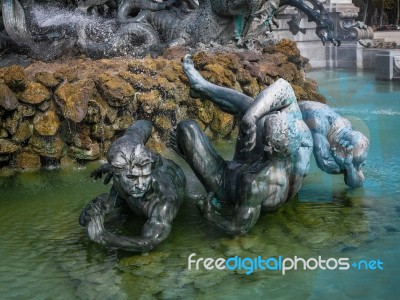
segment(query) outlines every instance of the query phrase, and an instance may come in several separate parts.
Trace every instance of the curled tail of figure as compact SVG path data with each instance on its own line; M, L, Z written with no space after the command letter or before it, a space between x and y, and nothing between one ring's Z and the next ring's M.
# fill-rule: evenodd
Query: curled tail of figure
M6 30L9 35L16 43L21 45L25 45L30 42L33 42L33 38L30 32L28 31L25 17L25 13L23 8L19 1L15 0L3 0L2 11L4 22L4 26Z

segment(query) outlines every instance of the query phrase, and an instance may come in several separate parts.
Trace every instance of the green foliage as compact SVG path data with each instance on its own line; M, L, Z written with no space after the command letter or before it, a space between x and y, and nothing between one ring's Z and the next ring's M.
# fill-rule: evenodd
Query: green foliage
M381 8L383 5L383 9L392 9L397 7L397 0L372 0L372 4L373 6Z

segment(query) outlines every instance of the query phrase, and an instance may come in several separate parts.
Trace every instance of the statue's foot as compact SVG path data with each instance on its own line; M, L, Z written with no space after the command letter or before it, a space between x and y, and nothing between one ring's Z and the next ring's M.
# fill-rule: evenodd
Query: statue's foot
M194 64L192 60L190 55L189 54L184 57L183 62L183 69L189 80L190 86L190 96L194 98L201 98L203 94L204 87L206 86L207 82L197 70L195 69Z

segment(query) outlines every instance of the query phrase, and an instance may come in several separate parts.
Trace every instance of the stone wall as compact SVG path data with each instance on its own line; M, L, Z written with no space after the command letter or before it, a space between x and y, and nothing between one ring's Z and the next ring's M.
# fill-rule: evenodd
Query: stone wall
M12 166L17 169L35 169L52 165L63 165L73 162L83 162L98 159L105 156L110 145L134 120L145 119L153 121L154 129L148 146L159 152L163 152L170 129L181 120L189 118L195 119L211 138L229 138L235 133L236 121L233 117L215 108L211 102L190 98L187 79L181 67L181 59L187 50L176 48L167 51L163 57L138 59L117 58L93 61L85 58L77 58L49 63L36 62L25 68L16 65L0 69L0 166ZM205 78L214 83L241 91L251 96L255 96L262 90L278 78L282 77L291 83L298 98L324 101L323 97L318 93L316 83L306 78L305 72L309 67L307 60L303 58L293 42L283 40L275 46L265 49L262 54L243 51L234 53L196 53L193 58L196 66Z

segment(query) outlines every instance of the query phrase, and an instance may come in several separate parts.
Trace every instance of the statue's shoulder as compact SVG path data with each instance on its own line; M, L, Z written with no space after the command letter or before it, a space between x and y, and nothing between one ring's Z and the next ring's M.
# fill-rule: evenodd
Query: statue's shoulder
M157 180L159 180L166 183L167 184L171 184L177 187L180 186L185 186L186 184L186 179L184 174L181 168L173 161L169 159L164 158L160 156L160 159L155 169L154 168L153 177Z

